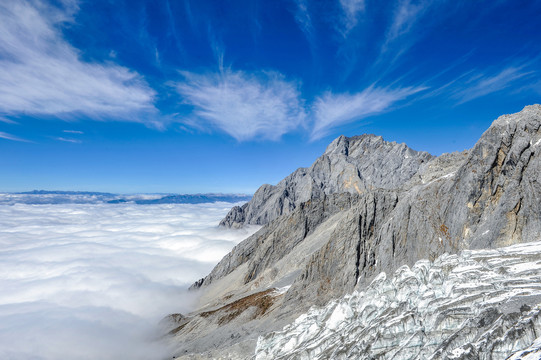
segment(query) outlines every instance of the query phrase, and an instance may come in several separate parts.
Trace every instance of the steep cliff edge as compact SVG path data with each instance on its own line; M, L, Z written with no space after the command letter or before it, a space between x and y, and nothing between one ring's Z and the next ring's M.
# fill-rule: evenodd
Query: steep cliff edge
M180 344L179 353L204 353L200 357L221 355L243 358L254 349L257 336L280 328L314 305L324 306L328 301L366 286L382 271L394 271L404 265L411 266L421 259L433 260L445 253L456 253L463 249L485 249L538 240L541 229L541 105L532 105L515 114L500 116L490 127L471 150L436 157L409 149L406 145L386 142L380 137L366 135L350 138L338 137L311 167L299 169L275 186L265 185L260 188L250 202L240 208L233 208L220 225L236 227L246 224L265 224L261 230L241 243L216 266L209 276L194 284L193 288L202 288L201 309L183 320L174 333ZM263 312L248 300L255 296L267 304ZM209 340L213 345L213 352L208 351ZM233 311L230 304L237 304Z

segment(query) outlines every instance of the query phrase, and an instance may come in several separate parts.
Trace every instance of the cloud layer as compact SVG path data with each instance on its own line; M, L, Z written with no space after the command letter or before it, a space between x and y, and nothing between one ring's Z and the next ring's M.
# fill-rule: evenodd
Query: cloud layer
M84 115L98 119L109 117L132 121L145 121L143 116L156 112L153 104L155 93L137 73L112 63L90 63L81 60L79 52L65 41L60 30L63 24L71 21L72 13L77 10L76 1L66 1L61 9L40 1L27 1L7 0L0 3L0 114L9 115L39 115L63 117L77 115Z
M167 346L157 340L157 322L168 313L188 311L192 300L185 290L190 283L203 276L237 243L256 229L236 231L216 229L216 225L232 205L225 203L197 205L151 205L145 206L129 204L111 205L24 205L0 206L0 237L2 241L0 275L0 358L19 359L117 359L121 358L142 359L167 357Z

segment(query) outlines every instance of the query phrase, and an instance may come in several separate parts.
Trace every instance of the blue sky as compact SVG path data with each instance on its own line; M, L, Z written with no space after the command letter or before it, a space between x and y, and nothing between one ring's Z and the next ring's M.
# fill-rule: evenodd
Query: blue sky
M161 1L3 0L0 5L0 191L47 189L129 192L254 192L261 183L275 183L299 166L309 166L336 136L373 133L435 155L470 148L498 115L520 111L526 105L541 102L541 1L349 0L323 1L309 0L239 1L165 0Z

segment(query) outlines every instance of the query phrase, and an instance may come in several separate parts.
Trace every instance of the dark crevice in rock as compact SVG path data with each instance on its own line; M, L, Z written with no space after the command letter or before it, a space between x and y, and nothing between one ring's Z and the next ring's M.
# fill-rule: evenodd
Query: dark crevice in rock
M362 229L362 223L363 219L362 214L360 217L359 215L358 227L359 237L357 242L356 251L355 273L355 284L357 284L359 278L360 266L361 248L361 244L363 240L361 229Z

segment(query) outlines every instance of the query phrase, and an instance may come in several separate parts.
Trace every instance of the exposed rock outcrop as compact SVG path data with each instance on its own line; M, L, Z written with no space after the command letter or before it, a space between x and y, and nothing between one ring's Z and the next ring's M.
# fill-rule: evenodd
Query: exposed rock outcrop
M177 331L177 339L183 342L182 351L199 351L204 348L197 331L204 331L218 349L228 349L242 357L248 353L238 352L238 344L245 343L244 349L253 349L258 334L276 330L314 305L319 306L369 284L381 271L392 272L404 265L411 266L421 259L433 260L445 253L456 253L463 249L485 249L539 240L541 226L541 105L533 105L516 114L500 116L471 150L436 157L409 149L406 145L386 142L380 137L370 135L348 138L342 136L335 140L310 168L300 168L275 186L263 185L249 202L242 207L232 209L220 225L236 227L246 224L265 224L261 230L241 243L217 265L211 273L192 287L204 289L199 313L218 309L216 321L206 324L205 330ZM268 310L256 318L237 316L229 326L242 327L244 334L233 340L218 322L224 305L262 291L287 287ZM192 319L201 321L197 312Z

